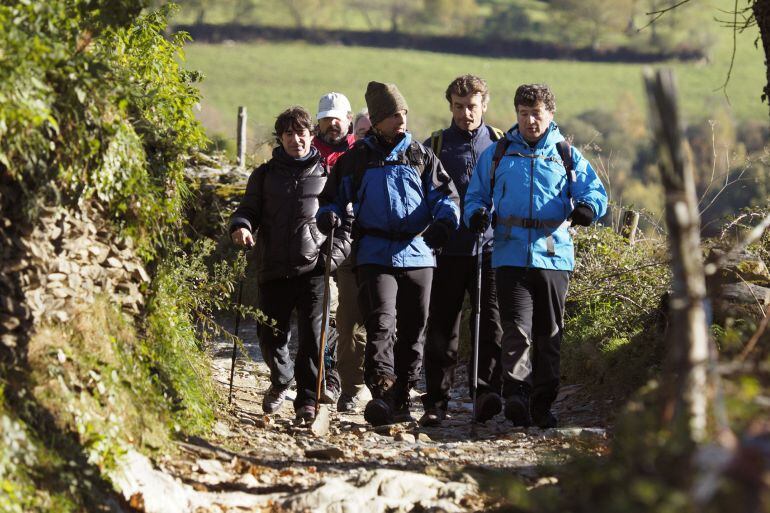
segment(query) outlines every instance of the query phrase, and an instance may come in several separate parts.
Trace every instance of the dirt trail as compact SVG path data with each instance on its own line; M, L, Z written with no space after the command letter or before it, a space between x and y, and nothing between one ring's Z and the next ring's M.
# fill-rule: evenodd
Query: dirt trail
M241 330L249 358L240 357L236 368L233 406L218 421L211 440L193 439L180 443L180 453L160 462L160 469L198 494L188 502L191 512L269 511L471 511L484 508L495 500L485 494L475 479L492 468L518 475L531 486L553 481L552 477L540 474L537 464L562 462L572 448L603 452L607 436L601 420L592 411L606 409L585 400L579 385L563 386L555 409L564 428L549 430L514 428L502 415L482 425L470 425L471 403L464 385L466 376L460 370L447 421L439 428L421 428L415 421L374 428L365 423L362 413L340 414L331 406L331 432L324 438L315 437L306 427L295 425L290 397L278 413L268 416L261 413L261 399L269 384L267 365L262 362L253 326ZM221 340L212 347L213 375L226 396L229 374L231 345ZM413 415L416 420L423 413L418 397L414 399Z

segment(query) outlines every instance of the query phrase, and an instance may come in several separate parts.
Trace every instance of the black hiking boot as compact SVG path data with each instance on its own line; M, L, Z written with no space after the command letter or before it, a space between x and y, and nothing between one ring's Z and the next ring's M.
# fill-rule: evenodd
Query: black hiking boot
M364 417L367 422L373 426L379 426L394 423L393 414L394 410L393 391L394 380L390 377L386 376L376 376L369 386L373 398L366 405L364 412Z
M513 423L517 427L528 427L532 425L532 420L529 411L529 400L528 396L514 395L506 398L504 412L505 417Z
M530 414L530 395L531 387L526 382L513 380L509 381L504 381L503 388L505 399L504 415L509 420L517 427L528 427L532 425L532 420Z
M393 409L389 403L389 402L384 399L375 398L369 401L366 405L364 412L364 419L374 427L393 423Z
M542 429L554 428L558 427L558 420L551 410L547 410L543 412L532 411L532 420L536 426Z
M415 420L412 416L410 411L411 405L411 399L407 397L407 399L398 401L394 408L393 417L394 422L412 422Z
M491 392L483 393L477 397L475 407L476 416L475 420L482 423L493 418L502 411L503 407L502 399L497 393Z
M419 420L419 425L426 427L437 427L441 425L447 415L446 410L436 406L429 406L431 407L426 407L425 412Z

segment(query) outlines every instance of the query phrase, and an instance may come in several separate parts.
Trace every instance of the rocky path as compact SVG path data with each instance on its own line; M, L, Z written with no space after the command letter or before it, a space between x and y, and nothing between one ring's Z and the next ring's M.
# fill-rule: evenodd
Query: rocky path
M261 414L261 399L269 384L268 369L261 359L253 328L241 329L249 355L238 359L233 406L221 416L211 440L193 439L180 443L180 453L159 463L162 471L195 492L186 497L189 512L271 511L311 512L480 511L496 502L476 479L497 470L517 475L530 486L554 482L555 478L539 471L538 464L563 462L571 448L604 452L607 435L600 418L592 412L607 409L585 400L579 385L564 386L555 408L564 428L549 430L515 428L500 415L482 425L470 425L471 402L464 388L455 391L449 417L441 428L421 428L415 421L374 428L365 423L362 413L340 414L331 408L331 427L327 437L315 437L307 427L295 425L289 399L275 416ZM212 348L214 376L226 398L229 375L231 345L221 341ZM418 419L423 409L415 397L413 416ZM465 383L464 374L456 382Z

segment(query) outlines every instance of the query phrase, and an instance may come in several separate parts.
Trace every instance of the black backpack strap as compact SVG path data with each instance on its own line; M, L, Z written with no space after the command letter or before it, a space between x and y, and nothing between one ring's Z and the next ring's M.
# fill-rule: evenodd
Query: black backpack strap
M493 191L494 193L496 169L506 152L510 144L510 140L507 138L503 138L496 142L490 170L490 197L493 197Z
M436 156L439 155L442 147L443 137L443 129L432 132L431 137L431 149Z
M565 169L569 178L570 183L576 182L576 174L574 168L574 164L572 156L572 149L570 144L565 140L556 143L556 147Z
M358 202L358 193L363 180L363 176L368 166L370 153L369 148L363 141L357 141L351 149L346 153L350 154L353 159L352 183L353 189L353 203Z

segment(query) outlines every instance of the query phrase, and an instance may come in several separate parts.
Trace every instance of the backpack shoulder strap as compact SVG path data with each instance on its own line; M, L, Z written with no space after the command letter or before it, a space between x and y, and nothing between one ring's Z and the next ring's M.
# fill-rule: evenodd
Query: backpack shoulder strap
M435 130L431 135L431 148L434 154L438 156L440 152L442 147L443 137L443 129Z
M570 182L573 183L576 181L576 174L574 168L574 164L572 156L572 149L570 144L565 139L555 144L558 152L566 171Z
M506 151L511 141L507 138L502 138L495 143L495 150L493 155L491 167L490 172L490 196L492 196L494 191L496 170Z
M497 141L504 138L504 131L490 125L487 125L488 128L490 132L490 137L493 141Z
M369 156L369 148L362 140L358 140L347 152L353 160L352 180L354 200L358 201L358 192L360 187L368 164Z

